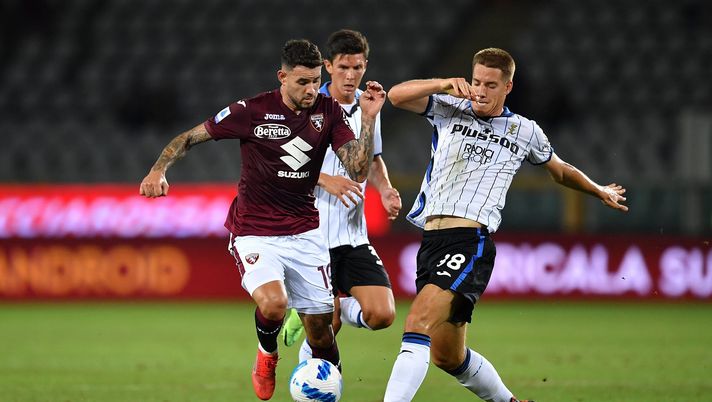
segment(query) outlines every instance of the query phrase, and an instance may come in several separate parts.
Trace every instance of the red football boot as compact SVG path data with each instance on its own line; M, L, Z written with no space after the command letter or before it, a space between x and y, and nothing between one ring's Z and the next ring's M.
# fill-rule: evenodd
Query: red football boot
M269 400L273 395L275 388L275 375L278 358L278 353L270 354L264 353L258 349L257 354L252 373L252 382L255 393L260 400Z

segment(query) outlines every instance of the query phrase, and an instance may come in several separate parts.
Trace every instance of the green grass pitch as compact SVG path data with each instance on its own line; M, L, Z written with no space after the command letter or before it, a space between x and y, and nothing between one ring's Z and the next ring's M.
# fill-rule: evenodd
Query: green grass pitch
M224 401L257 401L251 389L250 372L256 346L251 303L73 303L33 304L0 304L0 402L26 402L139 401L143 402ZM594 303L554 301L530 302L481 301L468 334L468 344L490 359L512 391L522 398L532 398L540 402L589 402L712 401L712 304L673 303ZM397 321L392 328L376 332L345 328L338 337L344 368L344 402L380 402L400 343L402 324L408 305L400 302ZM414 401L445 402L479 400L433 366ZM275 401L289 401L287 379L296 362L297 346L289 348L282 347Z

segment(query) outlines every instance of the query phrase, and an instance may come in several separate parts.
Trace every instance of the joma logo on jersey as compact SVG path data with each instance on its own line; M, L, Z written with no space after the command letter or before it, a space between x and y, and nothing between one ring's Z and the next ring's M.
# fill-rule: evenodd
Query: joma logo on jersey
M256 137L260 138L269 139L280 139L289 137L291 135L291 131L289 127L279 124L261 124L263 125L256 126L253 131Z
M468 137L477 138L478 140L492 142L510 150L514 154L518 154L519 146L503 136L488 132L490 130L485 130L485 132L481 132L475 129L459 124L455 124L451 132L452 134L459 133L464 136Z
M281 114L274 114L267 113L264 117L265 120L286 120L285 116Z

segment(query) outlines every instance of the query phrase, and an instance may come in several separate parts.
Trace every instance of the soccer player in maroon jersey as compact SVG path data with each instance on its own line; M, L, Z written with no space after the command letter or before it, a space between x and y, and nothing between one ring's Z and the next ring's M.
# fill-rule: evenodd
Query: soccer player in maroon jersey
M331 326L334 304L329 278L329 251L318 227L318 212L315 207L313 194L327 147L331 146L353 180L361 182L366 179L373 157L373 136L376 117L385 101L385 92L378 82L368 82L360 102L363 113L360 137L356 139L337 101L320 93L322 58L317 46L305 40L290 40L284 46L281 57L281 69L276 73L281 85L278 89L232 103L212 118L173 139L165 148L141 184L140 194L150 198L168 195L169 187L165 175L168 168L192 147L208 140L237 139L241 141L242 170L238 188L240 195L230 209L226 225L230 232L230 248L242 276L242 285L256 302L255 321L259 345L252 376L255 392L261 400L270 399L274 392L277 357L277 339L287 308L292 307L304 315L304 324L314 357L328 360L339 366L339 353Z

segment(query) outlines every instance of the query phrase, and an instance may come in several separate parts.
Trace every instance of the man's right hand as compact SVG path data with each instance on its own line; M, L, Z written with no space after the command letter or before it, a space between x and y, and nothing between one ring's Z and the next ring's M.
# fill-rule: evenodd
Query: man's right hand
M375 81L368 81L366 84L366 88L361 95L359 99L359 104L364 114L374 119L380 111L385 101L386 93L381 84Z
M323 173L321 173L317 184L330 194L335 196L347 207L356 206L358 202L354 195L357 196L363 200L365 195L361 192L361 184L346 177L337 175L333 176ZM347 199L351 201L352 205L347 202Z
M169 185L163 172L151 170L141 183L140 188L140 194L148 198L154 198L168 195Z
M463 78L449 78L442 80L441 85L442 90L453 96L470 100L475 100L475 94L473 89L469 82Z

